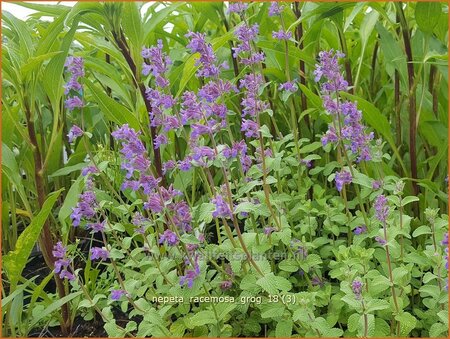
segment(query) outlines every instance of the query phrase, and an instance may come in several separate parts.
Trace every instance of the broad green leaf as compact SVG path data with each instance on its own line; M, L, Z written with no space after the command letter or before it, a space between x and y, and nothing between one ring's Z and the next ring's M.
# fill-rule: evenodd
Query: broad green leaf
M258 285L262 287L267 293L271 294L275 294L279 292L280 291L289 291L292 287L291 283L285 278L278 276L276 276L272 273L268 273L263 277L259 278L256 283Z
M275 333L275 337L280 338L290 338L292 333L293 325L293 321L290 319L283 319L277 323Z
M400 324L400 335L403 336L408 336L412 330L416 327L417 319L409 313L408 312L404 312L400 314L396 316L395 315L395 320L397 320Z

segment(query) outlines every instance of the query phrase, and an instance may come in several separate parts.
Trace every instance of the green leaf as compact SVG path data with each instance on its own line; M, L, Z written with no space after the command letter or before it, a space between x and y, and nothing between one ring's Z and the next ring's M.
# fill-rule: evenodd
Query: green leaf
M262 287L267 293L271 294L275 294L279 292L280 291L289 291L292 287L291 283L285 278L279 276L275 276L272 272L270 273L269 273L257 280L256 284Z
M142 44L141 41L143 34L143 30L141 22L141 17L138 4L134 2L125 2L123 4L123 8L122 15L123 13L123 18L121 22L123 27L124 32L131 42L134 47L140 49Z
M434 28L435 28L439 21L439 18L442 12L440 2L417 2L415 10L415 16L416 22L419 27L423 32L428 33L432 33Z
M62 231L63 239L66 239L68 232L69 228L67 227L66 220L72 212L72 208L76 206L77 202L78 202L79 196L82 190L82 182L83 178L81 175L72 185L66 195L64 202L61 207L58 213L58 219L62 225Z
M75 171L81 170L82 169L87 166L86 163L78 163L78 164L70 166L67 166L58 170L53 173L48 176L51 177L65 176Z
M402 206L405 206L410 203L414 202L419 201L419 198L415 196L406 196L406 197L402 199L401 204L402 202Z
M101 110L109 120L116 123L120 125L127 124L135 130L139 130L140 128L139 122L134 114L124 106L116 101L105 94L103 90L99 89L90 81L86 80L85 83L87 87L88 87L93 98L98 104Z
M30 224L22 233L17 240L15 249L3 257L3 264L13 287L15 286L19 280L28 258L35 244L38 240L41 230L49 215L56 201L63 189L52 193L51 193L46 200L38 214L32 220Z
M368 313L389 308L390 306L390 305L387 301L379 299L372 299L367 302L367 305L366 310Z
M82 291L78 291L69 294L66 296L60 299L58 299L51 304L46 307L43 311L39 313L35 316L30 324L30 328L33 328L40 321L53 312L59 309L65 304L76 297L82 294L84 292Z
M426 225L423 225L414 230L414 231L412 235L413 237L417 237L421 235L428 234L432 234L430 227Z
M394 317L400 324L400 336L408 336L411 331L415 328L417 321L417 319L409 313L408 312L404 312Z
M391 126L389 123L387 118L371 103L359 97L345 92L341 92L342 96L347 98L356 102L358 107L362 112L363 117L366 122L386 139L390 145L403 169L405 173L407 172L405 166L401 157L399 153L391 130Z
M50 101L55 112L55 115L59 110L59 98L63 95L62 76L63 72L65 63L68 53L70 47L74 37L74 35L78 27L78 20L74 20L69 31L67 32L62 41L60 49L61 53L56 55L50 60L45 69L43 75L43 87L50 99Z
M347 327L350 332L356 332L356 331L358 327L360 317L362 317L361 315L357 313L353 313L348 319L347 323Z
M31 208L26 194L24 188L20 174L19 166L18 165L14 154L11 150L6 144L2 143L2 171L13 185L16 189L27 211L31 214Z
M291 259L285 259L279 263L279 269L280 269L287 272L295 272L299 270L299 266L295 260Z
M293 323L294 322L290 319L283 319L277 323L275 333L275 337L280 338L290 338L292 333Z
M194 314L191 318L186 318L185 321L185 326L190 329L208 324L214 324L217 322L215 318L214 312L210 310L204 310Z

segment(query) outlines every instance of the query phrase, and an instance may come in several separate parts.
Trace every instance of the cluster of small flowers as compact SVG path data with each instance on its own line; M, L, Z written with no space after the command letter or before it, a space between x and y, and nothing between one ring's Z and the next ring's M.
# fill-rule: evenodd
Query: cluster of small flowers
M380 195L376 198L374 206L375 210L376 218L384 224L387 220L389 213L389 208L387 199L384 195Z
M231 267L231 265L227 264L225 268L225 274L227 275L227 279L223 281L220 283L220 287L223 291L227 290L231 288L233 283L232 280L234 276L234 273Z
M245 65L252 65L264 61L265 57L264 53L260 52L252 51L252 47L251 44L256 41L259 31L259 24L254 24L253 26L249 26L245 23L236 28L235 35L239 42L237 46L233 48L233 58L240 58L241 63Z
M341 170L341 172L337 172L335 176L336 187L339 192L341 192L342 189L345 184L350 184L352 181L352 176L350 172L346 170Z
M69 281L73 281L75 280L75 276L70 272L68 270L69 264L70 266L71 261L67 256L67 248L62 245L62 242L58 242L54 247L52 252L53 256L57 259L54 264L54 272L60 275L58 276L62 279L68 279Z
M449 256L448 251L448 233L445 233L445 235L443 240L441 243L444 247L445 245L444 253L445 251L445 267L448 273L449 266L448 268L448 260ZM445 288L448 292L448 276L445 281L446 281L446 285Z
M78 93L82 92L82 86L77 79L84 76L84 62L83 58L70 56L66 61L65 66L71 74L71 78L70 79L65 86L65 93L66 95L70 94L70 91L74 91ZM79 108L83 107L83 102L79 96L73 95L75 96L68 96L65 102L67 108L71 111L75 109L75 108Z
M356 299L359 300L360 300L362 296L362 292L363 284L360 280L354 280L352 283L351 287Z
M227 12L229 13L227 14L234 13L240 14L246 11L248 7L248 4L241 2L230 2Z
M168 66L172 63L168 55L163 52L163 45L162 40L157 40L157 46L142 49L141 55L144 59L142 74L146 76L150 74L155 78L155 88L148 88L146 91L146 97L151 106L151 111L149 112L150 126L155 127L163 126L163 128L153 141L155 150L168 143L167 133L180 127L181 125L179 119L174 115L167 113L175 106L176 101L170 93L167 86L171 85L166 77Z
M339 95L339 91L344 91L348 90L348 84L341 73L339 63L339 59L345 56L340 52L329 51L323 51L319 53L320 62L316 66L314 73L316 82L325 80L321 85L321 95L323 99L323 105L325 109L333 118L333 122L329 125L328 130L322 138L322 143L324 146L330 143L336 144L342 142L346 150L350 150L356 157L356 162L372 160L369 144L373 137L373 133L365 134L366 127L361 123L362 117L362 113L357 108L355 103L348 101L340 102ZM338 188L341 187L343 183L347 183L347 178L351 183L351 178L346 174L342 183L335 182ZM336 175L336 180L343 177ZM338 131L334 126L339 126Z

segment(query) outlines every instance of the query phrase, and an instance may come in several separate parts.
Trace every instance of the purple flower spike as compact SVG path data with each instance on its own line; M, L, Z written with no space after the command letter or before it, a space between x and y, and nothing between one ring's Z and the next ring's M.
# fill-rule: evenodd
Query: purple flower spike
M90 259L93 260L107 260L109 257L109 251L104 248L96 247L92 247L90 251L91 254Z
M352 182L352 178L351 173L345 170L341 170L343 171L336 173L335 178L336 183L336 187L339 192L341 192L344 185Z
M73 125L69 131L68 135L67 133L69 143L71 143L79 137L81 137L84 133L82 129L76 125Z
M365 225L361 225L361 226L356 227L353 231L355 235L360 235L366 232L367 232L367 227Z
M69 97L65 102L67 109L70 111L74 110L75 108L79 108L83 107L83 103L81 99L79 97L75 96L76 97Z
M362 282L358 280L354 280L352 283L352 290L355 295L355 298L359 300L360 298L361 300L363 284Z
M177 235L173 232L171 230L167 229L160 237L159 242L161 244L165 242L170 246L175 246L179 243L179 239Z
M283 83L279 86L279 90L289 91L290 92L295 93L297 90L298 89L296 84L294 84L296 83L292 81L290 82Z
M231 210L229 206L225 201L222 196L218 195L216 197L211 200L211 202L215 204L216 208L214 212L213 210L212 216L215 218L219 217L224 218L231 218L232 214Z
M194 269L185 270L185 275L180 277L180 285L182 286L186 284L188 288L192 288L193 287L194 279L200 275L200 270L196 257L196 261L194 263Z
M233 13L241 14L241 13L245 12L248 7L249 6L245 3L241 2L230 2L229 5L227 12L228 14Z
M375 237L375 241L376 241L382 246L386 245L387 241L381 237L377 236Z
M387 219L389 214L389 209L388 202L385 196L384 195L380 195L376 198L374 206L376 214L376 218L380 221L384 223Z
M276 16L281 14L283 10L283 6L280 6L277 1L272 1L270 6L269 9L268 13L269 17L271 17Z
M272 36L274 39L281 40L288 40L292 37L292 33L288 31L280 30L278 31L274 31L272 32Z

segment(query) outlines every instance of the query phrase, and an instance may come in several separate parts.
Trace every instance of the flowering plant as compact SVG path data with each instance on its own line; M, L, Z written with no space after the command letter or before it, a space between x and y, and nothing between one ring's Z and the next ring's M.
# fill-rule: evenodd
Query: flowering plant
M448 297L448 199L442 184L448 169L436 147L441 140L422 134L425 150L434 154L427 177L427 166L417 164L413 147L408 155L409 169L397 146L385 113L399 109L388 86L379 86L375 76L400 87L399 72L408 65L386 60L390 54L386 44L397 42L387 29L390 18L398 16L407 55L410 48L409 7L345 4L253 3L234 2L227 4L151 4L144 16L137 3L76 4L71 10L60 7L35 7L59 14L50 27L71 26L59 46L64 52L54 54L47 44L48 53L31 59L29 68L47 57L51 58L43 73L56 74L55 87L43 84L43 93L36 93L37 103L56 112L47 151L58 150L63 166L47 176L56 189L68 187L48 196L42 179L51 161L35 152L36 188L39 210L4 261L9 290L6 302L9 325L16 319L12 312L29 286L19 284L21 272L14 263L15 252L28 259L33 244L24 238L39 240L50 275L36 286L26 319L30 326L10 326L10 335L27 334L33 328L59 321L63 335L73 334L76 318L94 323L112 337L225 336L327 337L436 336L447 335ZM19 110L23 108L33 153L46 145L45 133L36 139L29 96L24 94ZM385 65L374 74L366 64L365 49L378 49L380 43ZM347 28L361 26L362 48L359 62L349 47ZM57 287L35 306L46 284L54 276ZM427 93L422 83L423 99L434 106L434 86ZM417 40L439 44L423 32L413 37ZM428 64L429 56L421 67L447 68L445 63ZM418 32L424 29L422 16L415 14ZM7 90L9 110L15 109L13 94ZM12 186L19 180L10 169L7 174ZM14 152L6 146L7 161L15 160ZM23 204L27 205L26 195L15 185ZM21 25L8 15L7 27ZM397 124L395 134L402 142L402 126ZM15 48L7 52L7 62L13 62ZM436 116L446 106L437 99ZM6 65L8 81L16 80ZM348 13L345 25L337 16ZM368 17L358 22L364 7ZM445 129L446 119L435 119ZM433 3L428 10L437 12Z

